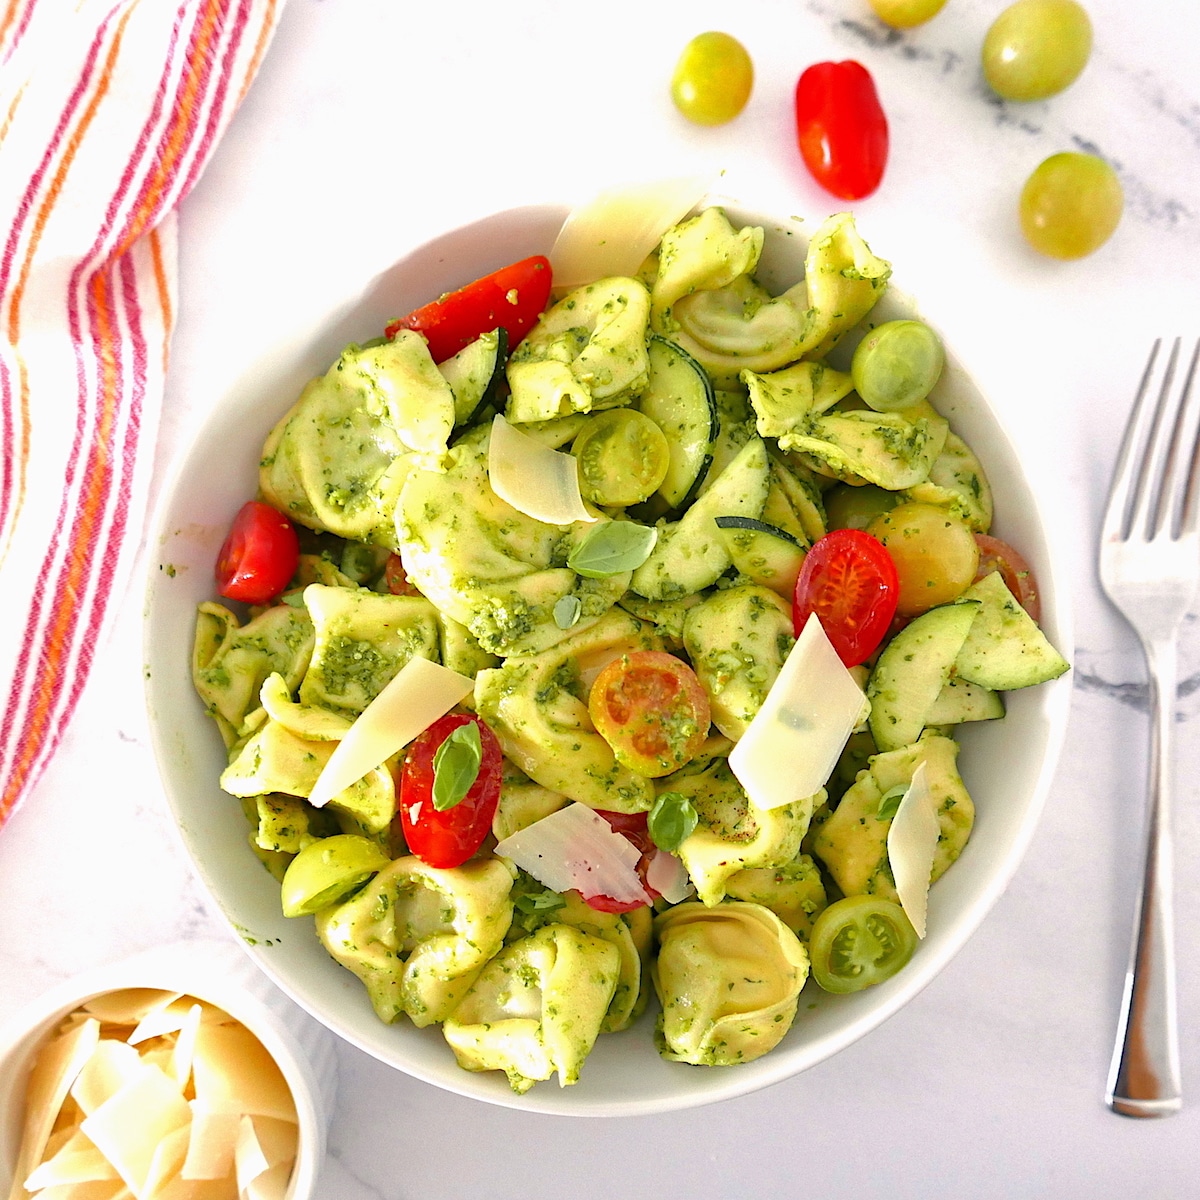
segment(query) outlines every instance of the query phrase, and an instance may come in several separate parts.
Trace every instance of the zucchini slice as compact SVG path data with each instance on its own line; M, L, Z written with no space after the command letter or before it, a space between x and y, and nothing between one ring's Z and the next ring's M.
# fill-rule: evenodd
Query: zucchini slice
M500 385L504 381L508 338L507 330L501 326L480 336L449 359L438 365L438 369L450 385L454 398L455 428L467 425L484 406L496 399Z
M649 382L636 402L637 408L661 427L670 445L670 459L666 476L657 491L671 511L682 509L690 502L707 476L712 462L712 448L719 431L719 418L713 387L706 372L691 356L669 341L652 334L648 340Z
M754 518L739 516L717 516L715 522L735 567L742 575L790 600L805 557L805 550L794 536L781 528Z

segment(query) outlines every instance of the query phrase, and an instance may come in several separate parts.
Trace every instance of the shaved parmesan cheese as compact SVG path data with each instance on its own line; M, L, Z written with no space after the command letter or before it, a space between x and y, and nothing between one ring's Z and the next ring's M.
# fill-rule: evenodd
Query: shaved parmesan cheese
M202 1101L194 1100L190 1102L192 1120L186 1156L179 1174L184 1180L217 1180L226 1178L233 1172L235 1151L242 1114L237 1112L217 1111Z
M688 897L692 891L691 881L685 866L678 857L659 848L650 859L647 870L646 883L670 903L679 903Z
M281 1163L251 1180L242 1194L243 1200L283 1200L291 1175L291 1165L286 1163Z
M811 796L826 784L850 735L861 717L867 699L853 676L841 662L815 614L810 616L757 714L729 756L729 767L758 808L770 809Z
M467 696L474 688L474 680L426 659L417 657L410 660L363 711L339 743L320 773L308 799L310 804L321 807L391 757Z
M888 857L900 903L919 937L924 938L926 931L927 901L933 862L940 835L937 806L926 779L926 765L923 761L914 772L910 785L901 800L888 832L887 845Z
M85 1114L89 1115L128 1084L134 1081L145 1067L136 1049L122 1042L105 1038L98 1043L73 1084L70 1093Z
M166 1135L157 1146L139 1200L160 1200L164 1192L179 1176L189 1145L190 1125L185 1125Z
M242 1025L200 1025L197 1035L193 1074L196 1098L211 1110L236 1112L296 1121L296 1109L290 1092L278 1066L255 1036Z
M93 998L82 1006L84 1010L105 1023L135 1026L150 1013L168 1005L182 994L158 989L133 988L104 993Z
M203 1015L203 1007L199 1004L193 1004L178 1032L178 1036L171 1055L170 1073L182 1090L186 1088L190 1080L194 1057L196 1039Z
M75 1131L59 1150L35 1169L24 1181L25 1191L36 1191L44 1188L95 1181L116 1180L120 1177L109 1162L88 1138L81 1133Z
M684 218L710 190L709 177L685 177L641 183L604 191L569 214L549 255L555 288L572 288L610 276L634 276L667 230Z
M190 1124L191 1113L176 1084L159 1069L146 1066L135 1079L110 1098L82 1122L81 1131L100 1149L138 1200L142 1200L158 1146L171 1133Z
M620 903L651 902L636 871L641 852L593 810L578 802L574 802L497 843L495 853L511 860L548 888L561 893L575 888L585 897L606 896Z
M258 1140L251 1117L244 1115L240 1118L234 1158L236 1179L239 1192L244 1193L252 1181L260 1176L269 1169L269 1165Z
M494 418L489 446L488 472L490 485L495 494L519 512L536 520L553 525L568 525L578 521L594 522L597 518L588 513L584 506L579 486L577 461L572 455L548 447L509 424L501 414Z

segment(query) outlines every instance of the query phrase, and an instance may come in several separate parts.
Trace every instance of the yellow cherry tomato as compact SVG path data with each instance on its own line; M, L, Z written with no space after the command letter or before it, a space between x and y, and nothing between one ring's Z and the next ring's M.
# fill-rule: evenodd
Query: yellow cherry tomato
M689 120L701 125L718 125L730 121L740 113L748 101L753 86L753 67L749 54L738 40L726 33L710 31L693 38L684 49L675 69L671 86L672 97L677 108Z

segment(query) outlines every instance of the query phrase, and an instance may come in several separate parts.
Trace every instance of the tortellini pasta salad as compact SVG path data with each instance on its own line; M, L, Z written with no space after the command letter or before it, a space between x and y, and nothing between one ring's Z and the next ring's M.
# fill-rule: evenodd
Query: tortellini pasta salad
M597 1039L628 1031L655 995L657 1051L673 1063L727 1067L766 1055L792 1027L804 987L851 992L903 968L924 930L926 888L955 862L971 834L974 807L957 765L956 725L1004 716L1003 690L1041 683L1068 668L1037 627L1036 584L1018 553L990 535L993 502L983 465L928 398L942 365L937 335L917 321L871 324L891 268L867 247L849 214L831 216L811 236L802 280L775 295L757 277L766 234L712 206L671 226L637 271L555 291L548 260L528 260L435 302L340 356L285 412L263 446L254 527L223 553L219 577L251 578L198 609L193 657L194 686L228 747L221 787L242 803L252 851L280 881L285 914L310 921L329 956L358 977L380 1021L439 1027L462 1068L503 1072L518 1093L547 1078L575 1084ZM456 349L433 354L449 327Z

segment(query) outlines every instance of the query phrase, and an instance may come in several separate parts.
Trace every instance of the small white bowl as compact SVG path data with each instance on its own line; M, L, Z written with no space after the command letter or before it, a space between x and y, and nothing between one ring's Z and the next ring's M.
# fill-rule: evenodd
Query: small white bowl
M166 946L68 979L18 1012L0 1030L0 1190L7 1186L15 1169L25 1114L25 1085L38 1048L65 1016L101 994L129 988L151 988L191 995L225 1010L256 1036L280 1068L295 1101L299 1132L297 1157L286 1200L313 1200L321 1196L319 1182L337 1087L335 1040L268 982L236 945L212 941Z
M196 872L234 928L252 939L252 955L278 985L329 1028L385 1063L456 1093L523 1110L572 1115L630 1115L679 1109L738 1096L790 1077L838 1052L883 1022L920 991L959 950L1003 891L1028 845L1051 782L1068 717L1070 677L1008 696L1008 717L961 730L960 768L977 806L977 822L966 852L931 892L929 934L906 969L886 983L851 996L830 996L809 984L793 1027L778 1048L754 1062L720 1070L664 1062L653 1049L650 1013L632 1031L600 1038L577 1085L562 1090L550 1082L516 1097L500 1073L472 1074L458 1068L438 1029L379 1023L358 980L325 954L308 920L289 921L281 914L278 885L246 849L246 826L237 801L221 792L216 781L225 764L225 747L191 687L190 658L197 603L213 598L213 563L234 513L255 492L259 454L264 438L309 378L324 372L345 343L377 334L388 320L521 257L549 251L567 211L559 205L504 211L443 235L394 264L383 264L355 307L330 311L327 331L316 340L301 334L263 346L258 368L218 401L165 491L152 545L144 648L148 702L154 744L169 803ZM1069 602L1049 549L1037 487L1025 476L1000 419L951 353L933 400L982 460L996 495L996 534L1020 548L1040 580L1044 630L1064 655L1072 655ZM807 228L724 202L734 222L763 224L768 238L760 275L777 290L802 276ZM890 288L871 319L917 314L912 303ZM271 305L272 279L256 287L254 304ZM887 258L888 246L872 247Z

